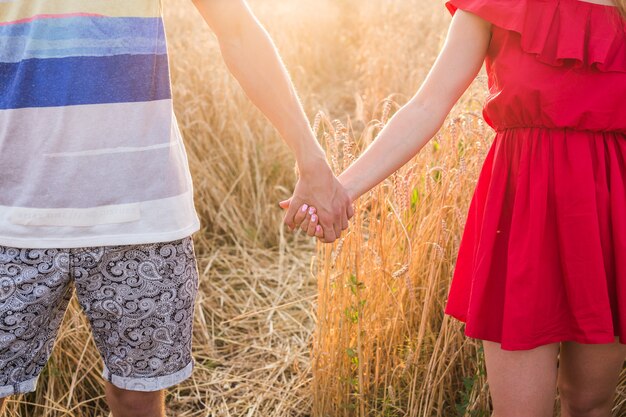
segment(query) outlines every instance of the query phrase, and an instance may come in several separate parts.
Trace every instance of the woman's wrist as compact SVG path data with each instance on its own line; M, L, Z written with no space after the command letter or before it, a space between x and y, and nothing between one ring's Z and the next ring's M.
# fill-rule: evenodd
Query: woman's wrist
M351 201L354 201L360 197L362 193L360 190L360 185L357 180L352 178L345 172L338 177L339 182L341 183L349 197Z

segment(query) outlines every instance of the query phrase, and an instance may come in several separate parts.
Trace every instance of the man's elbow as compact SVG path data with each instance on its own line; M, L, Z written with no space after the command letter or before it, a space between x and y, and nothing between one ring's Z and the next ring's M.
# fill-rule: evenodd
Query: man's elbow
M194 5L200 12L208 24L221 42L230 42L234 39L241 38L243 34L254 20L252 15L244 0L191 0Z

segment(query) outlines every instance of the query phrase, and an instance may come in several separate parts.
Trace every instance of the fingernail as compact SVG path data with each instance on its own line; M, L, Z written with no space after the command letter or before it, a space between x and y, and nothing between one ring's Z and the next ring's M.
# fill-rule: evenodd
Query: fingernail
M315 209L314 207L310 207L309 210L309 215L313 215L315 213Z
M309 205L305 204L301 207L302 212L306 212L308 208L308 206Z
M311 218L311 220L314 224L317 220L317 217L314 213Z
M318 225L316 227L316 233L320 233L321 231L321 227L322 226Z

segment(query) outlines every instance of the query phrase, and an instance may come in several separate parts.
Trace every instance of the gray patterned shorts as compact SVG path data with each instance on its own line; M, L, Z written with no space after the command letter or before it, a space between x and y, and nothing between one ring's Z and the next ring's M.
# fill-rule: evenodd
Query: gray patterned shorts
M146 244L64 249L23 249L0 246L0 397L34 391L38 377L47 362L66 309L75 287L78 300L89 320L96 344L104 361L103 377L114 385L123 389L138 391L155 391L177 384L191 375L194 363L191 352L193 309L198 287L198 274L192 238L188 237L173 242Z

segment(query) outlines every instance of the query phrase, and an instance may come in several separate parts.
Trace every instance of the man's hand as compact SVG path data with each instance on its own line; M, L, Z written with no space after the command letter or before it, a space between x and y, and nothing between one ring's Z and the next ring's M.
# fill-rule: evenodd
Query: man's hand
M349 219L353 217L354 211L351 200L343 186L332 173L329 166L325 163L317 165L320 167L314 172L310 171L302 172L291 199L281 202L280 206L288 211L283 219L285 223L292 231L299 227L310 236L315 236L326 243L331 243L341 237L341 233L349 227Z

